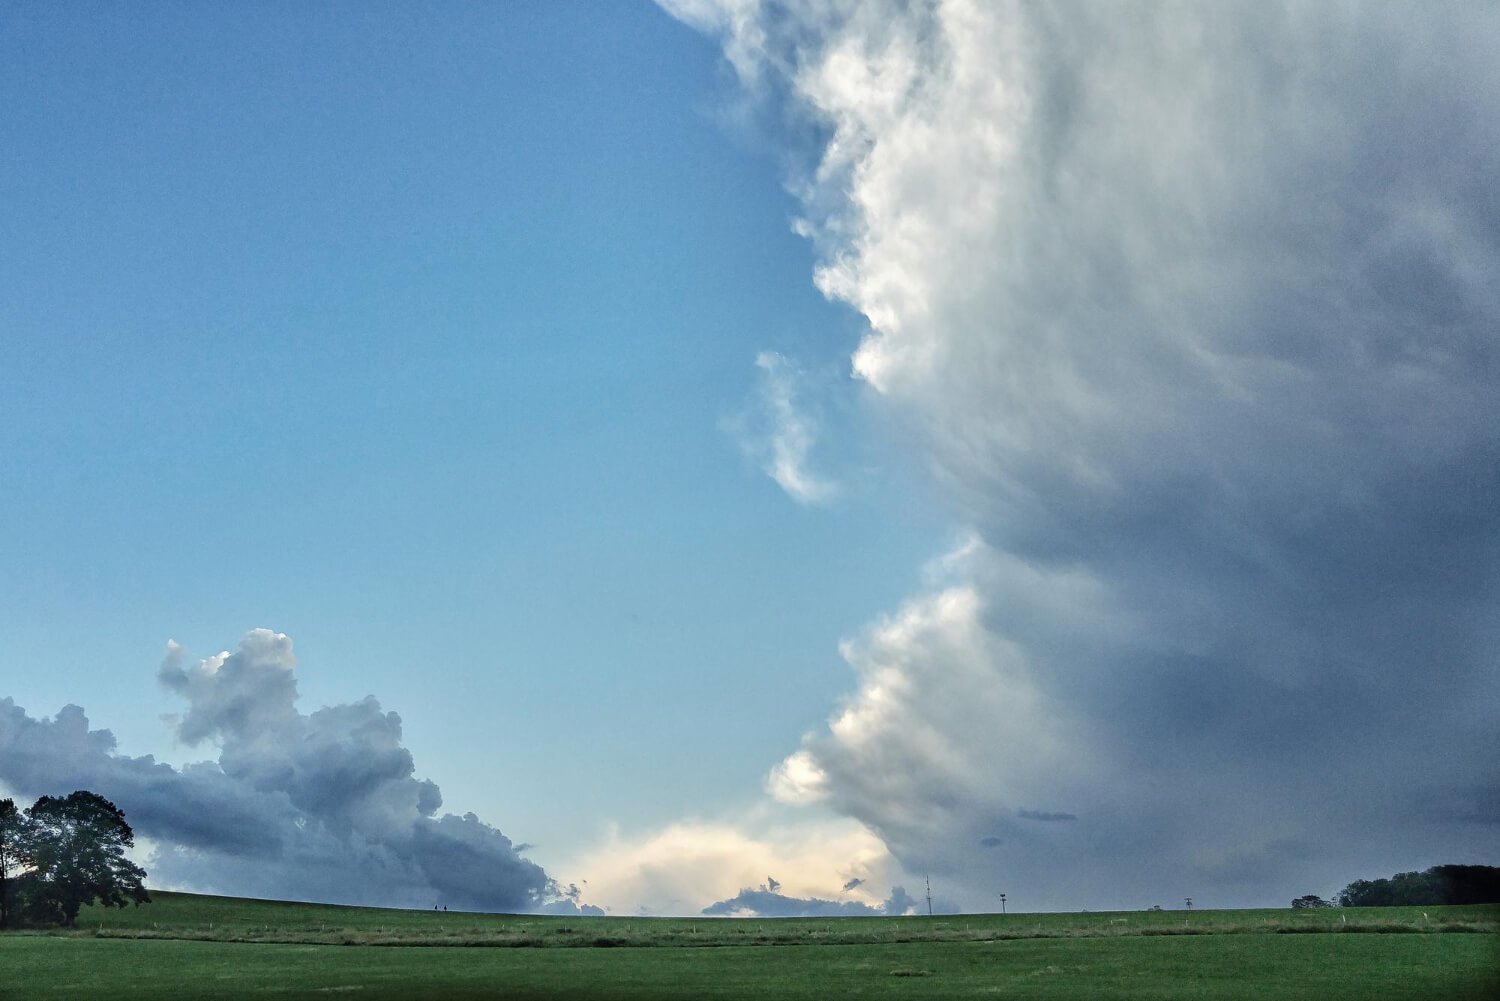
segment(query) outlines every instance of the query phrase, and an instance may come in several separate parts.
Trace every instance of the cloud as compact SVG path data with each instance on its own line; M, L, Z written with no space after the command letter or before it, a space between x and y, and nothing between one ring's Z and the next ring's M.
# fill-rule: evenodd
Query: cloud
M743 80L750 81L759 77L760 69L768 54L764 47L765 39L758 22L760 13L758 0L658 0L659 4L674 17L702 31L719 34L725 39L725 54Z
M854 882L848 902L877 907L881 902L864 883L886 885L902 876L879 839L858 822L842 818L797 817L790 820L763 804L741 815L711 820L684 820L632 836L611 828L598 844L561 868L588 875L588 897L614 914L696 914L747 887L789 898L810 899L837 895L835 888ZM778 872L774 890L764 872Z
M746 454L760 464L764 472L792 498L801 504L821 504L832 500L838 493L838 483L813 471L811 467L811 453L817 442L819 427L817 419L804 405L809 383L806 373L782 355L772 352L763 352L755 358L759 376L753 413L736 422L734 429Z
M778 97L813 128L788 130L793 142L816 136L815 168L790 180L818 255L817 287L863 314L870 328L850 364L888 414L905 423L970 544L940 563L933 583L843 647L857 683L847 702L772 773L768 787L783 802L818 803L870 826L908 871L953 877L980 903L994 886L1041 907L1136 905L1177 887L1199 899L1256 904L1358 875L1482 855L1495 840L1495 759L1464 750L1488 745L1500 717L1500 301L1500 205L1497 200L1500 9L1462 4L1433 11L1287 3L1133 8L951 1L935 3L697 3L689 22L720 37L746 87Z
M9 699L0 699L0 780L27 796L89 787L118 802L140 834L157 846L147 865L155 885L244 895L425 907L437 902L461 909L522 911L577 903L504 835L472 814L437 814L443 800L436 783L416 777L412 754L402 745L401 718L370 697L304 714L297 709L296 664L290 637L259 628L246 634L237 648L188 664L183 649L172 643L158 678L189 705L175 723L179 740L218 747L218 759L177 769L148 757L119 756L110 730L92 730L82 708L68 705L51 720L33 718Z
M582 889L576 884L571 883L566 886L556 888L557 898L539 908L540 913L556 915L575 916L605 916L605 909L592 904L586 904L581 901Z
M918 902L907 893L902 886L894 886L890 895L882 904L882 912L888 915L897 916L916 913ZM944 913L956 913L956 907L946 907Z
M907 914L914 904L902 887L894 887L890 898L883 904L876 906L856 901L839 901L815 898L799 898L786 896L766 887L743 889L734 896L714 903L702 909L702 914L710 916L754 917L836 917L894 915Z
M1024 809L1019 809L1016 814L1019 818L1043 822L1066 822L1078 820L1076 815L1064 812L1053 812Z

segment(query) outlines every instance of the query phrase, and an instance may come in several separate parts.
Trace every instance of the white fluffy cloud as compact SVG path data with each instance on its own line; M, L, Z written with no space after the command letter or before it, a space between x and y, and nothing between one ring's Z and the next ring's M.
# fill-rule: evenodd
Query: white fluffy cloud
M1067 706L1043 692L1022 648L986 626L979 589L971 582L943 583L872 626L860 640L843 643L842 654L858 675L859 691L831 718L826 735L815 737L773 770L767 786L774 796L789 803L829 800L844 811L855 810L895 845L920 841L924 832L950 825L950 813L999 817L1019 804L1033 812L1059 798L1073 799L1077 785L1103 777L1107 765L1091 757L1086 736ZM971 542L960 553L972 561L978 550ZM860 807L875 805L874 815Z
M788 800L820 800L875 829L907 868L970 884L977 904L1000 882L1054 907L1149 903L1182 890L1226 902L1271 902L1383 868L1469 860L1495 840L1500 783L1488 747L1497 728L1500 536L1500 129L1500 9L1470 4L1423 10L1306 3L1105 5L948 1L925 3L807 2L667 5L719 37L744 83L817 127L816 168L792 179L821 259L814 281L869 320L851 368L891 413L909 422L955 515L977 538L949 575L844 650L859 682L847 704L771 775L771 791Z
M146 864L154 885L203 891L352 903L523 911L547 907L575 910L577 903L497 829L473 815L437 814L443 800L435 782L416 778L413 757L402 744L401 719L370 697L304 714L297 709L296 662L290 637L263 628L247 632L236 649L188 663L184 650L172 643L158 678L188 701L188 710L175 721L178 738L191 745L215 745L218 758L177 769L148 757L132 758L116 754L111 731L92 729L81 707L68 705L53 719L34 719L9 699L0 699L0 781L24 795L56 794L80 787L106 791L154 849Z

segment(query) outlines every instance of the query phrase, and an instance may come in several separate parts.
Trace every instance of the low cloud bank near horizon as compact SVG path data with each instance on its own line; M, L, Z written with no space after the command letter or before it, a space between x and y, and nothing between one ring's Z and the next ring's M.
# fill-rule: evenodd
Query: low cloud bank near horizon
M875 912L890 900L873 889L909 883L909 876L894 866L882 842L859 822L779 805L762 798L745 810L711 820L685 819L632 835L611 826L597 843L569 863L569 870L588 873L587 897L613 914L692 915L729 901L718 913L759 913L755 904L764 904L773 913L787 913L833 896L853 913ZM769 894L763 898L742 898L746 892Z
M0 698L0 782L23 795L57 794L86 787L118 803L137 833L156 847L147 861L149 881L178 888L227 894L347 903L495 911L600 913L579 902L576 888L560 886L498 830L473 814L439 814L443 799L435 782L417 778L411 752L402 745L401 720L372 697L303 714L297 708L296 662L289 636L258 628L243 636L237 650L188 663L183 649L171 643L158 680L187 701L187 710L175 719L175 736L189 746L205 743L218 747L218 759L174 768L149 756L129 757L115 753L115 738L108 729L93 729L81 706L67 705L53 719L31 717L9 698Z
M784 895L774 885L763 885L753 888L744 888L733 897L718 901L702 909L701 913L708 916L751 917L811 917L900 916L915 912L917 903L901 886L893 886L889 897L879 906L853 900L833 900L814 897L801 898Z
M784 803L818 803L875 831L906 872L932 874L977 909L1001 890L1025 908L1144 906L1184 894L1212 903L1265 903L1333 889L1360 875L1489 858L1500 836L1500 459L1500 71L1500 7L1464 4L1425 10L1293 3L1149 5L662 0L662 6L719 41L746 94L783 140L805 232L819 254L815 285L869 321L850 366L859 386L920 454L967 541L935 560L922 589L842 647L856 680L848 699L774 771L767 785Z

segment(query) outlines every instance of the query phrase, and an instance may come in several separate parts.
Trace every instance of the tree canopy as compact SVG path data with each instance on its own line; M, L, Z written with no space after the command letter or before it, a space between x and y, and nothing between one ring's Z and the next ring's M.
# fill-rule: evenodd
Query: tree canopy
M21 817L10 800L0 802L0 901L5 901L5 919L9 919L18 896L32 920L75 925L80 907L98 902L107 907L150 902L143 884L146 871L126 857L126 850L133 846L133 833L120 808L96 793L80 790L63 797L42 796Z
M1500 903L1500 868L1491 866L1450 864L1434 866L1424 871L1399 873L1389 879L1355 880L1337 895L1339 904L1350 907L1493 903Z
M12 900L11 881L20 864L19 845L24 819L10 798L0 799L0 928L8 927L11 919Z
M1334 906L1333 903L1313 894L1309 894L1295 899L1291 902L1292 909L1311 909L1328 908Z

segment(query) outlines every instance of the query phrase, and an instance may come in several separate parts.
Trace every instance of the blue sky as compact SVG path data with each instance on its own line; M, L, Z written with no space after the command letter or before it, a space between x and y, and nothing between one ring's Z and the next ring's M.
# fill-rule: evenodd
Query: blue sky
M712 46L649 4L465 6L428 18L406 8L194 11L176 7L13 10L8 35L3 300L5 566L0 597L9 649L6 693L37 713L106 706L124 750L180 759L157 715L178 708L151 680L168 637L208 656L257 625L291 633L302 661L301 693L314 706L374 694L401 714L423 772L440 778L451 805L502 816L531 843L575 842L601 824L716 807L756 786L768 762L820 718L844 682L836 639L900 593L942 531L911 490L867 458L870 485L831 514L794 505L741 454L729 426L752 398L757 352L789 344L833 379L860 332L856 317L810 287L811 250L788 226L796 211L769 153L755 154L719 110L725 79Z
M1025 907L1141 906L1179 898L1256 905L1436 862L1477 862L1497 823L1494 760L1500 425L1494 130L1493 12L1447 10L1415 30L1403 13L1246 4L1216 19L1193 9L674 1L608 4L135 6L21 4L0 17L0 491L1 781L20 796L107 784L146 838L148 868L172 886L287 895L358 845L406 866L384 892L357 867L315 890L330 899L508 908L592 903L617 911L732 911L775 875L788 913L821 899L892 910L929 874L944 906L983 910L1004 887ZM193 826L160 799L167 787L179 803L275 816L261 846L311 835L284 870L253 867L255 837ZM503 879L473 895L433 874L463 845L483 845ZM118 740L113 751L79 737L68 703Z

